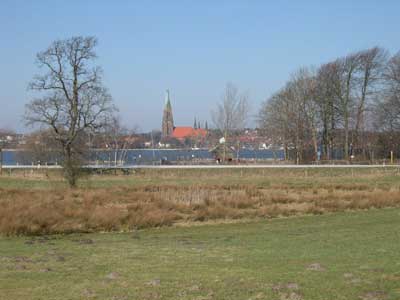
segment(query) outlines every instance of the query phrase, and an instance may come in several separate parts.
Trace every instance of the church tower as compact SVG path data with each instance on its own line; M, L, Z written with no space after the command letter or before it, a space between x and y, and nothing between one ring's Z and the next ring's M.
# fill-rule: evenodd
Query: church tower
M162 137L168 137L172 135L174 128L174 123L173 119L172 108L170 100L169 90L166 91L165 101L165 105L163 113L162 128Z

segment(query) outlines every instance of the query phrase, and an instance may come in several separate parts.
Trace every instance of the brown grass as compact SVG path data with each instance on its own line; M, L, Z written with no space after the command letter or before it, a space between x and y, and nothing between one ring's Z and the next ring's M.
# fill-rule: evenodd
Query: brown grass
M38 190L0 189L0 233L9 235L36 234L130 230L136 228L166 226L181 222L250 218L266 218L306 214L318 214L329 212L400 206L400 190L396 188L372 188L366 185L361 184L352 186L342 185L316 187L291 187L283 186L260 187L248 185L223 185L157 186L123 187L114 187L107 189L84 189L70 190L66 189Z

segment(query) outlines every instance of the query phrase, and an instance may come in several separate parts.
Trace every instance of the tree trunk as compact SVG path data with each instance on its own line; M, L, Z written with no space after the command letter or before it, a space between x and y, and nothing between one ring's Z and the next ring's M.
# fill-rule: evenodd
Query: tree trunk
M64 174L65 178L67 181L70 188L75 188L77 184L78 172L78 170L75 164L72 152L71 146L66 146L64 150Z
M317 131L314 127L312 130L312 136L314 151L314 156L316 162L318 159L318 146L317 135Z
M344 159L347 160L349 159L349 122L348 113L346 109L344 119L345 117L344 124L345 137L344 152Z

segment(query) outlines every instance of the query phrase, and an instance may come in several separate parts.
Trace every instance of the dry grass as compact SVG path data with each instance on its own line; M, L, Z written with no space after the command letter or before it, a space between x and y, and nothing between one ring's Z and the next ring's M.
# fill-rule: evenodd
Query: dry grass
M26 235L57 233L108 231L130 230L136 228L166 226L181 222L250 218L267 218L306 214L318 214L329 212L400 206L400 191L398 187L374 187L364 184L354 184L350 186L345 184L323 185L318 187L274 185L267 187L246 184L220 185L201 184L184 186L168 185L119 187L69 190L60 188L27 190L21 189L0 189L0 233L11 235L28 234Z

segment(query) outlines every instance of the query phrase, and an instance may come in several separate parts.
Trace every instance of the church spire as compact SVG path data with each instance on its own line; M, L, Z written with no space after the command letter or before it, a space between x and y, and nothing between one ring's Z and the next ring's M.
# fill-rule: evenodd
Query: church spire
M172 106L171 106L169 90L167 88L165 96L165 105L163 113L162 128L162 136L165 137L171 136L173 132L174 128L174 124L172 110Z
M168 89L167 88L165 95L165 104L166 108L167 106L171 106L170 99L170 94Z

